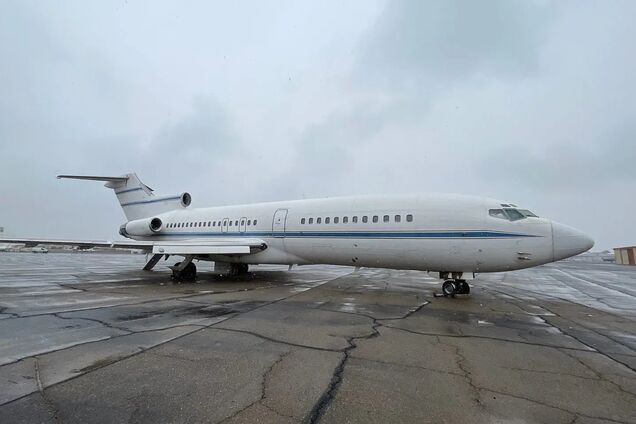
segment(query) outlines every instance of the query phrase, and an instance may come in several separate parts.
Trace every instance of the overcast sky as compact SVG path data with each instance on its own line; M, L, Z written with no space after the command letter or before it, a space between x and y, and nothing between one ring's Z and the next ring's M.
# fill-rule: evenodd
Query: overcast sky
M124 216L113 194L99 183L55 180L57 173L117 175L133 171L159 195L190 191L194 207L352 194L384 193L451 192L489 196L520 204L542 215L583 230L597 240L595 250L636 243L636 1L369 1L120 1L0 1L0 223L11 236L98 239L114 239Z

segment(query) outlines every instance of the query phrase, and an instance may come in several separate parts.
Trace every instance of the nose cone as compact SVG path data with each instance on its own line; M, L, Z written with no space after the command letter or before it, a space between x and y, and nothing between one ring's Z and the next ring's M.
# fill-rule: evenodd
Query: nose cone
M556 261L577 255L587 251L593 247L594 242L590 237L575 229L565 225L554 222L552 222L552 228L554 261Z

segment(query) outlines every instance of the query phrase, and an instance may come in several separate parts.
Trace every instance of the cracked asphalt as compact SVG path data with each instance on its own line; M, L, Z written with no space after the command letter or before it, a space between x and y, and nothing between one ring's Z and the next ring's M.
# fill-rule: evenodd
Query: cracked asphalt
M423 272L319 266L293 268L260 266L245 277L230 280L214 275L209 264L200 263L198 283L174 285L164 261L152 272L142 271L143 255L1 253L0 258L0 423L103 423L107 422L198 423L387 423L636 423L636 267L569 261L516 272L480 275L472 284L472 295L449 299L435 296L440 284Z

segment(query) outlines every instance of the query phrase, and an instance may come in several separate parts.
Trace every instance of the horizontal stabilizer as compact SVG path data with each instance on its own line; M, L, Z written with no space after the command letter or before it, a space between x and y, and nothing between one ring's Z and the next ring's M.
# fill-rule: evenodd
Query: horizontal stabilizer
M67 179L90 180L97 181L114 182L126 182L129 177L117 177L99 176L77 175L58 175L57 178L60 179Z

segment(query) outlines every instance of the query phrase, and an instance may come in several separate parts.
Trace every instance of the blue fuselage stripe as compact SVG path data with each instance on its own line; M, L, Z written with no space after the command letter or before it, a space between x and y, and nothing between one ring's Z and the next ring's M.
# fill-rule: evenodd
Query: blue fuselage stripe
M275 237L298 238L347 238L402 239L416 239L420 238L429 239L468 238L475 239L496 238L494 239L507 238L515 238L540 237L540 236L528 234L512 233L489 231L432 231L410 232L382 232L374 231L370 232L362 231L357 232L335 231L294 231L278 232L274 231L262 232L200 232L163 232L157 235L163 236L186 237Z

